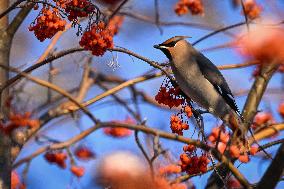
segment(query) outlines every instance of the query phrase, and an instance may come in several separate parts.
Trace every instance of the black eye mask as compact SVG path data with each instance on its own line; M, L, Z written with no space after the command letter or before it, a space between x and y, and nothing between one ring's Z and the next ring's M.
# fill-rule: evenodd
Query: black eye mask
M178 41L172 41L172 42L165 44L160 44L160 46L170 47L174 47Z
M167 57L169 60L172 60L172 57L168 49L163 48L161 49L160 49Z

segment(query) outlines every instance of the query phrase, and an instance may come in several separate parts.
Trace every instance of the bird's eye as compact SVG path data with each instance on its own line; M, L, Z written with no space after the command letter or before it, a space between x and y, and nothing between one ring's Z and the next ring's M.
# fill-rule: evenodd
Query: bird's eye
M166 44L163 44L163 46L170 47L174 47L176 45L176 41L173 41Z

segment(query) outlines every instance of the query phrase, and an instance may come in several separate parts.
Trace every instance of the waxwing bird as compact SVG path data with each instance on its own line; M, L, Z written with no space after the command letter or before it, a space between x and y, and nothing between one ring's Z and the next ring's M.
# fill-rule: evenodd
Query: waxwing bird
M185 39L189 37L185 36L175 36L158 45L154 45L154 48L160 49L167 57L169 59L173 74L174 74L176 81L180 88L184 93L201 107L207 110L214 115L218 117L222 120L227 124L229 123L230 116L234 115L238 121L242 120L240 112L235 102L234 97L225 79L221 73L215 65L207 58L203 54L198 51L189 43Z

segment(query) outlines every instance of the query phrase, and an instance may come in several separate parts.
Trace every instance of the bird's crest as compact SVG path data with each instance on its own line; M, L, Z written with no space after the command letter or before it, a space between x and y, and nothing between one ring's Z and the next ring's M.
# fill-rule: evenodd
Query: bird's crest
M181 40L188 38L191 38L188 36L175 36L171 38L160 44L160 46L172 47L175 46L176 43Z

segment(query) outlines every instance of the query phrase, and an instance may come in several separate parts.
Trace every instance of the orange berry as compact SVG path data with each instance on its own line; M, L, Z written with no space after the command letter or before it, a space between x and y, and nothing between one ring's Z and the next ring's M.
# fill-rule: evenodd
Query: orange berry
M238 158L240 156L240 152L239 148L235 145L231 145L233 146L230 146L230 155L235 158Z
M229 140L229 135L225 134L226 133L221 132L220 137L220 141L224 143L227 143Z
M223 154L226 148L226 144L225 144L221 142L219 142L217 148L220 153Z
M21 183L18 173L14 171L12 171L11 174L11 189L17 189L20 185Z
M263 112L259 112L261 113L257 113L254 119L254 122L259 125L261 125L273 120L272 114L271 113Z
M185 152L192 152L197 148L193 145L190 144L185 146L184 145L183 150Z
M254 0L246 0L244 3L244 10L246 11L244 11L248 18L253 19L254 19L260 16L261 10L262 12L262 7L257 4Z
M185 107L185 112L188 118L190 118L191 117L193 113L192 114L192 109L188 106Z
M251 146L250 150L250 154L253 155L255 155L258 151L258 147L256 146Z
M282 102L279 106L278 111L280 115L284 118L284 102ZM283 67L284 67L284 66L283 65Z
M213 135L209 135L208 140L213 143L217 140L216 139Z
M186 14L190 11L192 15L203 14L204 12L204 8L201 0L180 0L175 6L175 10L176 14L180 16Z
M211 134L211 135L217 139L219 137L220 133L220 129L216 127L212 129Z
M78 177L82 177L83 176L85 172L85 168L80 166L72 166L71 169L70 169L73 174Z
M188 155L185 153L184 153L180 155L180 159L183 164L190 164L191 160L189 156L188 158Z
M89 148L85 147L81 147L83 146L79 147L75 150L75 155L78 159L83 160L89 160L95 157L95 155Z
M240 162L245 163L249 162L249 156L246 154L242 155L241 154L238 158Z

